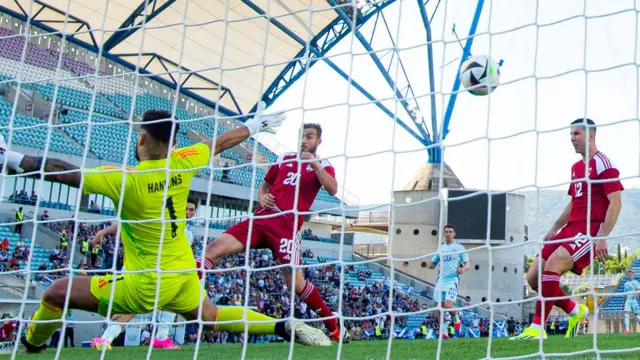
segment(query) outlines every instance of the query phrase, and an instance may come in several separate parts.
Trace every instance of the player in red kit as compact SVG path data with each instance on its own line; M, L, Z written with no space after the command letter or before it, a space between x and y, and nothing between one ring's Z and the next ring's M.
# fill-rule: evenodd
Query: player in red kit
M527 274L527 281L534 291L538 289L538 266L542 269L541 289L540 293L543 298L567 296L560 288L560 277L569 270L580 276L583 269L591 264L592 252L594 257L604 263L608 253L606 237L610 234L616 223L621 206L621 193L623 187L619 180L619 172L610 160L597 149L595 142L596 130L594 121L587 119L579 119L571 123L571 140L576 152L584 158L573 165L571 171L571 183L568 193L571 197L570 202L543 239L543 241L555 240L543 246L540 257L535 259ZM568 326L565 338L574 337L579 324L590 313L585 305L578 305L570 299L565 299L544 301L544 315L542 311L542 303L539 299L536 304L536 312L531 325L512 340L548 338L543 326L554 304L568 313ZM586 234L596 238L590 240ZM563 239L568 239L563 242L554 242ZM585 168L586 161L590 166Z
M292 212L296 198L296 187L299 183L297 206L297 212L308 212L322 186L331 195L337 194L337 182L335 178L335 170L327 160L317 160L316 151L321 142L322 128L317 124L304 124L300 158L303 162L299 164L297 160L298 153L287 153L279 157L276 164L271 166L259 191L260 204L255 214L260 216L271 215L276 216L254 218L252 225L248 219L230 228L222 235L207 246L204 258L198 264L199 269L203 265L205 270L211 269L214 263L219 257L244 251L246 246L255 249L268 247L279 264L302 265L300 231L303 224L303 216ZM296 267L295 276L295 293L322 318L334 316L322 298L316 287L304 279L302 269ZM323 320L332 339L338 341L340 334L335 317ZM291 284L293 273L290 267L283 267L283 271L287 282ZM252 236L249 242L249 232Z

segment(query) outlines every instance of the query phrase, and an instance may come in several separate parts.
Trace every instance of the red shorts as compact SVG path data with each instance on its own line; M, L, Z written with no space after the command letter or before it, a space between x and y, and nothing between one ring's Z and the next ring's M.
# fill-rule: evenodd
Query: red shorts
M557 234L553 240L572 239L565 242L560 242L544 245L541 252L542 257L545 261L560 247L564 247L572 257L574 266L572 270L576 275L581 275L584 268L591 264L591 251L593 247L586 235L586 222L574 222L568 224ZM590 236L598 236L603 224L599 222L592 222L590 225Z
M294 235L293 231L294 223L289 216L282 215L277 217L265 218L257 218L253 220L252 226L250 248L254 249L267 248L271 250L275 259L282 264L290 264L302 265L301 252L301 243L300 230L302 226L302 222L298 222L298 228ZM229 228L225 233L234 237L246 247L249 233L250 220L247 219ZM259 215L264 215L264 212Z

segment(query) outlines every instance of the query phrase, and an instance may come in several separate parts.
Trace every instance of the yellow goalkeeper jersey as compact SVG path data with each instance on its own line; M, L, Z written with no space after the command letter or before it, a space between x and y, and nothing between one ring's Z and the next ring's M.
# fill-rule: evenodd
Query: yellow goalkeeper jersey
M208 165L211 154L210 148L204 144L197 144L192 146L173 150L168 161L169 173L167 177L167 159L142 161L139 165L124 172L119 167L104 166L93 169L88 169L84 172L83 193L88 194L102 194L110 198L117 208L122 196L120 231L124 248L124 264L127 271L156 269L158 262L158 254L160 250L159 268L163 270L195 269L195 260L185 232L186 222L186 206L192 178L198 173L200 167ZM165 191L168 193L163 205Z

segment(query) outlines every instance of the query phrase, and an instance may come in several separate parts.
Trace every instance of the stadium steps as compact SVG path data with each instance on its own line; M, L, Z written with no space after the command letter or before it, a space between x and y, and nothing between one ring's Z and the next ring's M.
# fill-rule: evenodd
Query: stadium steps
M108 97L107 95L103 94L97 89L94 86L88 79L84 77L87 74L82 74L76 69L68 65L66 61L63 61L63 66L70 72L78 77L78 81L85 85L87 89L92 93L95 91L96 97L100 97L104 101L112 106L120 113L121 117L119 120L125 119L129 117L129 112L125 111Z
M68 134L66 130L64 128L67 126L59 127L59 129L63 129L60 132L63 136L66 139L75 146L79 147L83 152L84 150L85 144L82 143L78 141ZM91 151L90 147L88 152L87 157L92 158L98 159L99 157L98 155Z
M0 298L7 300L21 301L24 297L25 283L24 279L20 278L14 274L4 274L0 273ZM30 284L27 289L27 299L36 299L35 286L32 284Z
M0 98L0 124L2 128L0 132L8 141L10 129L7 125L12 124L12 136L10 140L13 145L19 145L44 150L47 145L50 151L78 156L82 154L81 148L68 141L63 135L63 132L58 129L52 129L48 144L46 141L48 134L48 129L45 122L37 118L20 114L16 114L12 117L12 104L4 100L4 98Z

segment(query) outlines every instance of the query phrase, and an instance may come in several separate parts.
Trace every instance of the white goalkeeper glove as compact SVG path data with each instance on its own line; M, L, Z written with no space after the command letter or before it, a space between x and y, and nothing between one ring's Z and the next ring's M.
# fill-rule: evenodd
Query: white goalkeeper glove
M263 132L276 133L276 128L279 127L286 118L286 113L282 111L272 114L263 114L266 107L265 103L261 101L257 108L255 116L244 123L244 125L248 128L250 132L250 136L257 134L255 133Z
M4 136L0 135L0 163L6 165L10 169L14 170L18 173L23 173L23 169L20 168L20 164L25 155L17 152L11 151L7 151L7 145Z

